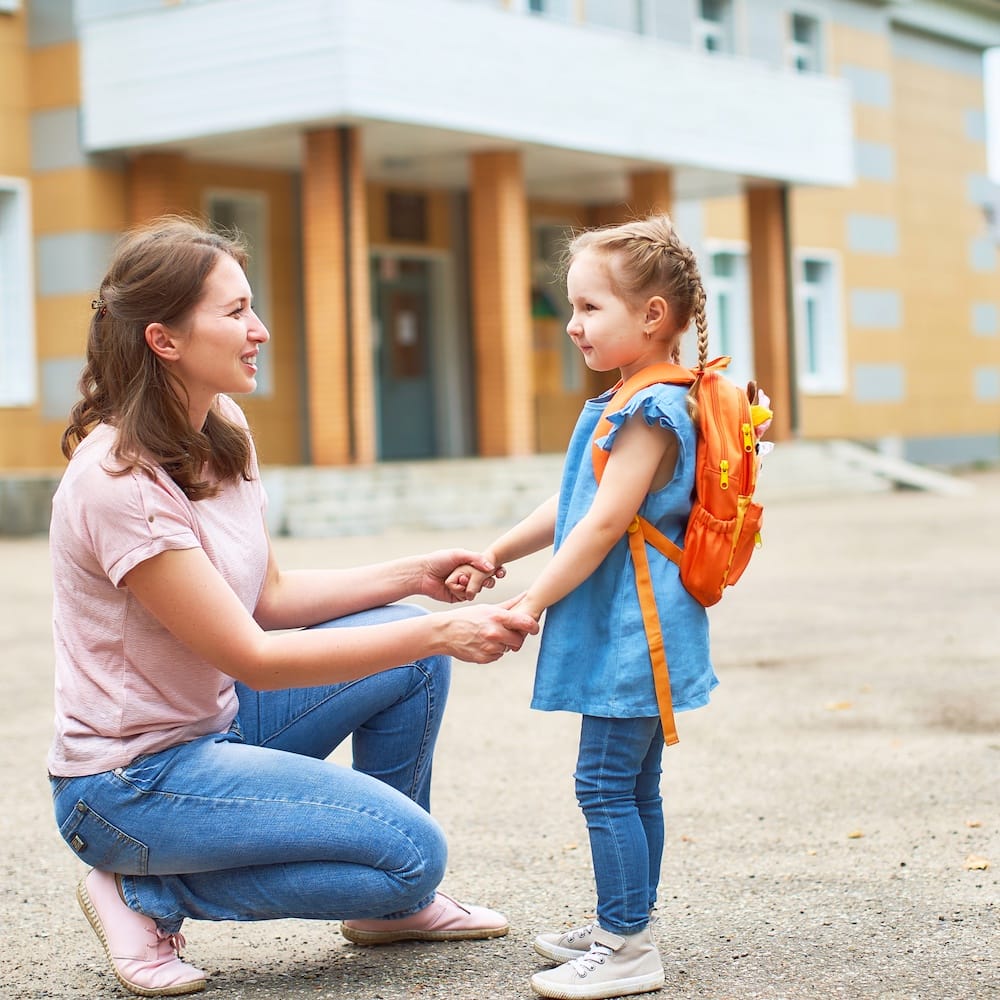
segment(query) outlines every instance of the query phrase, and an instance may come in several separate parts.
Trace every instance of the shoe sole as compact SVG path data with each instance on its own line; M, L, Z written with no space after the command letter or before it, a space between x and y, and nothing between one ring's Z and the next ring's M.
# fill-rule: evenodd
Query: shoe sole
M139 996L150 997L184 995L205 990L207 980L196 980L188 983L153 989L140 986L126 979L117 968L102 923L86 888L84 878L78 883L76 896L79 904L101 944L114 974L119 983L131 992Z
M509 925L493 928L444 931L421 930L379 931L366 931L341 924L341 934L354 944L369 946L408 941L446 941L483 940L506 936L509 931Z
M530 983L532 990L540 996L557 1000L603 1000L652 992L662 989L665 984L665 975L661 972L644 976L618 980L601 985L575 987L557 984L536 985L533 977Z

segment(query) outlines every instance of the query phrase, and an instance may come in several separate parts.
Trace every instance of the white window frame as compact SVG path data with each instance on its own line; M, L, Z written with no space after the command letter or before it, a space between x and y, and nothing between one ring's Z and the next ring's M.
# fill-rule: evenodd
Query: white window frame
M257 217L256 232L251 232L249 227L240 229L241 233L250 243L250 259L248 269L248 277L253 295L253 309L269 331L271 326L273 301L271 293L271 281L269 199L266 194L260 191L219 187L206 190L203 195L203 214L209 222L213 221L213 205L220 201L234 202ZM257 387L251 396L268 398L274 395L273 353L265 344L258 359Z
M31 226L30 193L28 182L22 178L0 176L0 407L32 406L38 402L38 364L35 340L33 253Z
M789 68L798 73L823 73L828 63L826 47L829 34L827 17L823 11L805 5L792 8L787 11L786 32L786 63ZM797 41L794 36L796 16L807 19L815 24L816 38L813 44ZM806 64L800 66L800 59Z
M705 240L700 256L703 263L702 274L706 297L706 313L709 337L709 358L728 354L734 360L725 374L738 385L755 378L755 366L750 305L749 247L744 241ZM714 273L714 258L718 255L732 256L737 262L736 273L731 276L719 276ZM729 303L728 313L731 322L729 343L721 341L721 303L724 297ZM693 345L693 337L685 338Z
M22 8L21 0L0 0L0 13L8 13L12 14L17 12Z
M725 8L725 14L721 22L704 17L703 4L706 0L694 0L693 17L693 38L695 47L698 51L708 55L731 54L736 51L736 0L718 0ZM709 39L714 39L717 43L716 48L709 47Z
M839 254L828 249L798 248L794 255L795 278L794 285L797 382L803 394L820 395L838 395L846 392L846 337L843 319L843 305L842 262ZM820 263L825 270L825 279L819 287L805 279L806 262ZM813 337L810 317L819 323Z

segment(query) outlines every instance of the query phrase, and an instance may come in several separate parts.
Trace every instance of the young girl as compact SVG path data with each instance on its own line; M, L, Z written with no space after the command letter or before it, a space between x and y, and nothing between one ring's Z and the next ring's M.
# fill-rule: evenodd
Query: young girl
M597 443L611 454L598 488L591 458L591 438L612 392L586 402L570 442L560 492L495 541L482 555L502 576L504 564L555 543L554 556L515 607L537 619L548 609L539 653L532 708L575 711L583 715L575 789L588 826L597 891L597 921L564 933L545 933L536 938L535 949L548 960L566 963L532 976L531 987L543 997L604 998L655 991L665 983L662 964L649 927L656 898L664 834L659 786L664 738L625 530L638 512L677 544L682 543L692 501L696 438L686 386L658 384L638 392L617 413L609 414L613 429ZM669 218L660 216L580 234L570 243L567 288L572 315L566 330L591 369L602 372L618 369L623 381L650 365L678 360L680 338L694 318L701 360L707 356L705 297L694 254L678 237ZM650 564L659 604L674 708L679 711L704 706L717 682L710 660L706 610L682 587L675 564L653 554ZM448 580L457 596L473 596L494 578L465 566Z

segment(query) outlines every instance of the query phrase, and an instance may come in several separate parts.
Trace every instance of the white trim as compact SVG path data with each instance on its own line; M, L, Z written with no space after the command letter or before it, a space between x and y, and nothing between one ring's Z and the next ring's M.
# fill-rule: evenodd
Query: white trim
M846 334L843 317L843 271L841 254L826 248L800 248L794 251L794 296L797 382L800 390L807 395L842 395L846 390ZM816 261L829 267L829 276L825 296L818 300L823 310L821 318L824 323L818 348L820 354L818 371L808 372L805 367L807 353L805 344L806 328L805 308L806 290L803 278L803 266L805 261Z
M228 201L244 205L256 213L259 231L239 230L254 241L250 251L249 278L253 295L253 309L269 329L274 320L271 272L270 237L270 200L265 192L259 190L224 187L209 187L202 192L202 213L211 224L212 219L211 206L213 201ZM258 386L251 396L259 398L270 398L274 392L274 375L273 354L265 344L260 354L257 380Z
M17 13L21 8L21 0L0 0L0 13Z
M29 184L22 178L0 176L0 407L32 406L38 401L38 367L35 343L33 252Z
M785 65L794 72L823 74L827 73L830 65L831 30L829 12L809 2L791 4L786 10L785 23ZM795 41L793 32L795 15L809 18L816 22L819 37L814 51ZM807 70L799 69L795 64L796 56L800 50L814 52L819 64Z

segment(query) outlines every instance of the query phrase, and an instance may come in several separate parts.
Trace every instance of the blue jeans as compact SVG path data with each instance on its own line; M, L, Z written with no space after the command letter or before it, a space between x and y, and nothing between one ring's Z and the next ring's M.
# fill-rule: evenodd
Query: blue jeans
M120 874L127 905L154 919L162 930L176 933L185 917L212 920L258 920L276 918L355 919L407 915L429 904L444 873L447 851L444 835L429 813L431 763L450 681L450 659L431 657L359 680L321 687L258 692L237 684L240 711L229 733L210 735L137 759L127 766L85 777L52 778L55 812L62 836L86 864ZM417 607L397 605L356 614L317 627L369 625L422 613ZM353 770L324 760L347 736L353 736Z
M639 932L648 924L650 912L656 901L664 839L664 823L660 791L661 759L664 741L659 718L620 719L583 716L576 775L576 796L587 822L598 897L597 916L600 927L614 934L627 935Z

